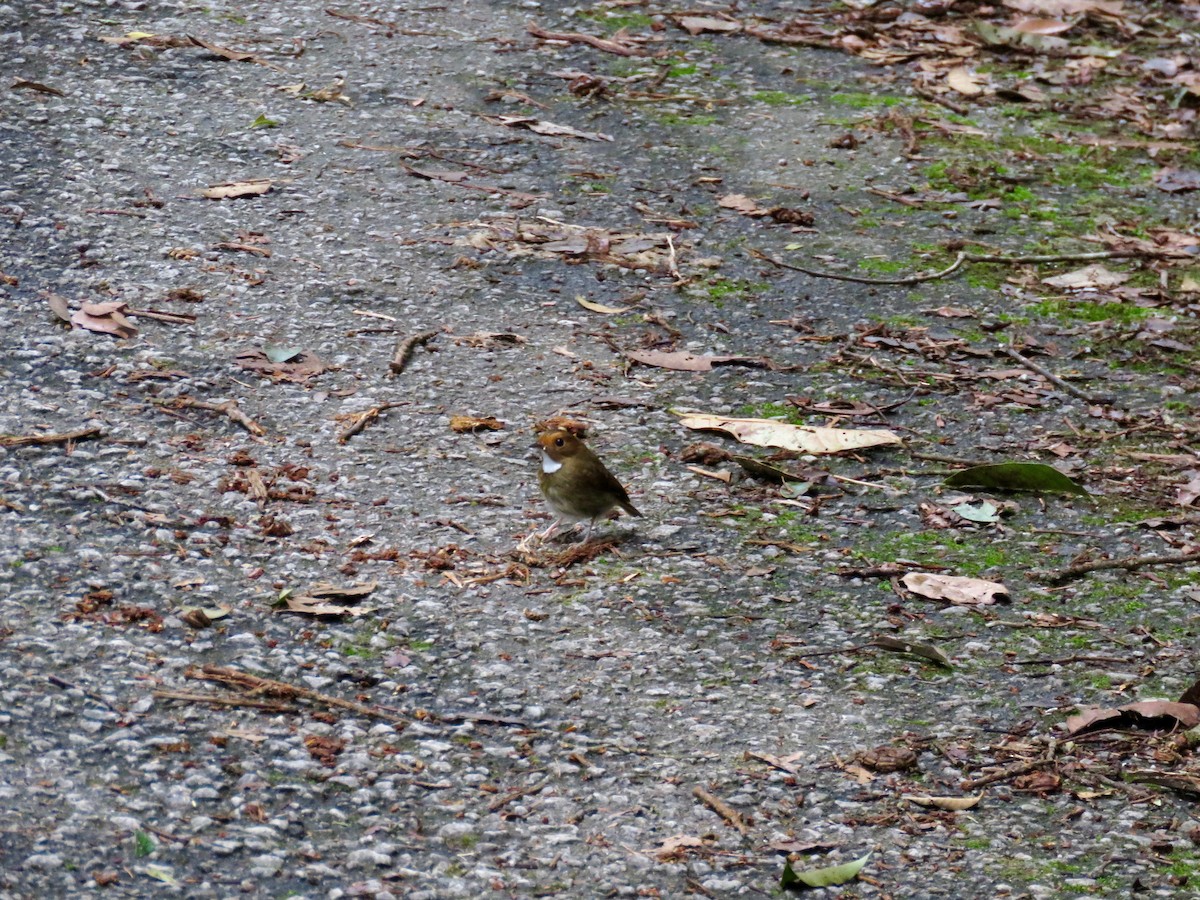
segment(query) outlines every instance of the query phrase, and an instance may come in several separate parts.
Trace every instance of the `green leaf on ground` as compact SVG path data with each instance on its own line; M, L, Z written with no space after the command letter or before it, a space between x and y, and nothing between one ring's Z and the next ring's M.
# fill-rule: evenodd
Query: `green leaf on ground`
M868 853L856 860L835 866L796 872L791 866L790 862L786 863L781 880L781 888L799 890L844 884L854 879L872 854Z
M1088 496L1087 490L1068 476L1048 465L1040 463L1000 463L972 467L953 474L942 483L946 486L964 488L979 488L1046 493L1066 493Z

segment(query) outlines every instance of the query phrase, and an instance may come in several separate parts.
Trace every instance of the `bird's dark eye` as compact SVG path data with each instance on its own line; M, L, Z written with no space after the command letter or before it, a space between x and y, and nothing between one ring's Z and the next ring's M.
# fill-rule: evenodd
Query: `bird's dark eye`
M565 443L564 439L561 437L555 439L555 445L558 447L563 447Z

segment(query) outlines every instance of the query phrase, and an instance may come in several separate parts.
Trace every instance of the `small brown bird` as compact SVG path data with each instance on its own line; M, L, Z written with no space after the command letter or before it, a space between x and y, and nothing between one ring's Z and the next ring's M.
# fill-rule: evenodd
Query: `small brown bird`
M588 520L588 526L585 541L590 538L595 521L617 506L630 515L640 517L641 513L633 506L625 489L592 451L570 432L559 429L539 435L538 440L542 453L539 485L549 505L559 518L540 536L546 540L564 522L576 523Z

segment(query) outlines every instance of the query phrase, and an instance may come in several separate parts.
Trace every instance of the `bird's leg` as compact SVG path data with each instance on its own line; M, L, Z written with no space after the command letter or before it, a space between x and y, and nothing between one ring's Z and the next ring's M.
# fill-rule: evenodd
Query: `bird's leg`
M539 539L543 541L547 540L557 531L561 524L561 519L555 519L548 528L538 534Z

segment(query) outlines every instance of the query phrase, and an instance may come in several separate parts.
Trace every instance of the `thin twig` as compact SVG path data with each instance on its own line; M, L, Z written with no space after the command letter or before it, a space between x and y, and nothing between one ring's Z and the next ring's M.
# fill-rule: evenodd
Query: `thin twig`
M964 782L959 787L964 791L973 791L986 785L1005 780L1034 771L1052 763L1057 750L1057 739L1051 738L1045 752L1040 758L1023 762L994 773L972 780Z
M363 431L367 425L376 420L383 411L408 404L405 402L388 402L373 407L357 415L354 420L338 437L338 442L344 444L353 436Z
M218 403L198 400L189 396L186 395L171 399L151 398L151 402L161 407L171 409L191 408L205 410L223 414L255 436L262 436L266 434L266 430L246 415L238 406L236 401L231 400Z
M1145 567L1163 565L1177 565L1200 561L1200 549L1188 553L1144 556L1102 560L1073 565L1057 572L1045 571L1034 572L1034 577L1038 580L1051 583L1059 583L1073 579L1094 571L1121 569L1132 571Z
M156 698L205 703L224 706L257 708L279 713L296 712L296 707L276 702L259 700L231 695L221 695L163 689L157 689L152 692L152 696Z
M741 814L724 801L710 793L700 786L695 786L692 793L707 806L724 819L743 835L749 834L750 829Z
M810 269L776 259L754 248L747 251L751 257L769 262L777 267L800 272L815 277L867 284L882 285L910 285L943 278L953 273L965 263L1029 264L1128 258L1176 258L1182 256L1176 251L1100 251L1080 253L1013 256L958 253L954 262L943 270L892 279L863 277Z
M930 273L923 273L898 279L881 279L828 272L810 269L797 265L783 262L751 247L748 253L754 258L764 260L780 268L796 271L815 277L858 283L882 285L910 285L943 278L957 270L967 258L967 254L960 252L952 264L944 269Z
M386 712L381 709L347 700L307 688L261 677L235 669L211 665L206 665L199 669L192 667L185 671L185 677L218 682L252 693L295 700L302 699L318 705L343 709L368 717L381 719L402 727L407 726L408 721L405 717Z
M489 811L493 812L502 808L512 802L523 797L538 793L544 789L551 781L551 777L547 776L533 785L527 787L514 790L505 795L494 800L488 806Z
M1071 384L1038 363L1026 357L1010 346L1000 347L1001 352L1031 371L1043 377L1066 392L1088 403L1097 404L1111 401L1110 397L1096 397Z
M98 694L87 690L75 684L62 679L57 676L52 675L47 677L47 681L51 684L65 690L78 690L84 697L102 705L111 711L120 714L123 712Z
M20 436L0 436L0 446L11 447L64 443L71 444L78 441L99 437L102 431L98 428L83 428L71 432Z
M403 339L398 342L392 359L389 365L390 373L397 376L403 372L411 358L416 346L425 344L437 335L436 330L413 335Z
M1129 664L1128 657L1117 658L1113 657L1082 655L1076 655L1060 658L1039 658L1011 661L1009 665L1064 665L1076 663L1122 664Z

